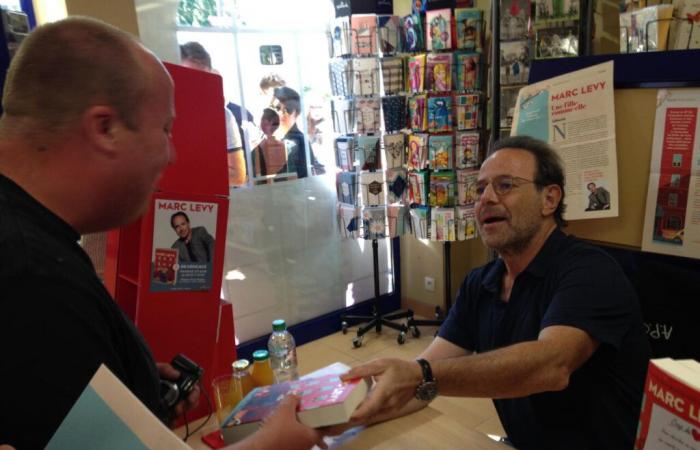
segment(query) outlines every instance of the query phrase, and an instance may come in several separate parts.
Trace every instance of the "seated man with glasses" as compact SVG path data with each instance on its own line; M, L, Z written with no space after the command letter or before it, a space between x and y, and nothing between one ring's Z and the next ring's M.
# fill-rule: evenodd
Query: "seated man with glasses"
M370 424L407 414L427 405L437 395L492 398L509 441L520 450L632 449L650 352L635 291L616 262L605 252L563 232L564 171L559 157L546 143L527 137L512 137L497 142L491 155L479 170L475 210L479 233L484 243L500 257L471 272L463 282L454 305L434 341L414 362L385 357L354 368L345 377L379 376L372 395L354 413L352 423Z

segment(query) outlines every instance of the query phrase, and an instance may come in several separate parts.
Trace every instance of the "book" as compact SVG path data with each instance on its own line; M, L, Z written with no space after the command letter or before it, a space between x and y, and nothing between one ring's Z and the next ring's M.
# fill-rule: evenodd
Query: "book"
M700 450L700 369L695 361L660 358L649 361L635 446L635 450L656 450L667 449Z
M339 202L351 205L356 206L358 201L357 188L358 181L356 172L339 172L337 175L337 180L338 198Z
M428 131L433 132L444 132L452 130L452 96L432 96L427 99L427 113Z
M481 89L482 84L481 75L481 54L477 53L463 52L455 52L455 75L454 86L456 91L468 91Z
M478 131L459 131L455 133L455 167L458 169L466 169L478 167L480 157L479 153L481 137Z
M407 164L408 170L422 170L427 166L428 158L428 135L423 133L414 133L408 136Z
M377 17L378 25L378 30L379 48L383 54L393 54L400 51L400 44L401 40L400 35L400 21L398 16L392 15L380 15Z
M379 73L377 59L371 57L369 58L356 58L352 59L353 84L352 95L369 96L380 94Z
M373 55L377 54L377 16L374 14L355 14L351 16L351 31L352 53L356 55Z
M405 136L401 133L394 134L383 134L384 146L384 151L386 166L387 169L400 168L404 166L406 153L405 144Z
M451 33L451 25L452 13L450 8L441 9L426 11L426 46L427 50L446 50L452 48Z
M667 49L667 39L670 26L669 18L671 20L673 13L673 5L654 5L636 11L621 13L619 17L620 25L620 53L630 53L650 51L663 51Z
M256 431L259 427L262 420L270 414L285 395L294 392L301 396L301 400L297 414L298 421L308 426L315 428L348 422L351 414L368 393L368 384L363 380L359 379L346 382L342 382L336 373L324 376L302 379L255 388L237 405L225 420L221 428L224 441L228 444L232 444L241 440Z
M449 92L452 88L452 53L428 53L426 59L425 87L427 91L437 92Z
M362 172L359 179L362 201L362 205L366 206L371 205L382 205L386 203L385 199L384 182L384 172Z
M430 165L431 169L436 170L453 169L453 136L449 134L447 135L430 135L428 141Z
M427 97L426 93L409 97L408 96L407 104L409 123L409 128L414 131L424 131L427 127L427 113L426 109Z
M393 57L385 57L380 60L381 64L382 80L385 94L395 94L404 90L405 83L404 78L404 59L400 57L397 56Z
M426 54L418 54L409 57L407 61L407 74L406 78L407 84L407 91L414 93L419 93L424 91L425 70L426 62Z
M153 276L154 281L163 284L175 285L177 281L177 276L178 250L170 248L155 248L154 251Z
M425 50L422 20L420 14L412 14L401 18L402 38L402 43L403 51L408 52L416 52Z
M481 120L480 107L480 98L479 94L459 94L454 96L455 112L455 125L457 130L465 130L478 128Z
M163 424L105 365L101 365L96 372L47 445L45 449L54 450L86 448L101 450L144 449L158 450L175 449L187 449L191 448Z
M371 206L363 208L362 213L363 228L362 230L363 238L367 240L378 239L382 239L387 237L386 227L386 208L383 206ZM346 419L335 423L344 423L349 419L349 415L354 409L349 411L348 416Z
M500 81L502 85L524 84L528 81L530 65L530 54L527 40L520 41L502 42L500 46L500 58L501 62L500 71Z
M431 209L431 224L430 239L434 241L455 241L455 212L454 208L443 208L439 207Z
M475 238L477 234L477 230L474 206L458 206L455 208L457 227L457 240L467 240Z
M438 206L445 207L454 205L454 189L455 181L454 172L450 171L441 171L439 172L432 172L430 176L430 189L429 202L430 206Z
M457 8L454 10L456 30L455 40L457 49L463 49L478 52L482 52L483 32L483 11L478 9L466 8Z
M521 39L526 39L529 35L531 12L530 0L502 0L500 11L500 37L502 41Z
M339 229L341 237L344 238L357 239L359 235L361 217L360 216L360 208L356 206L341 203L338 208L339 214Z

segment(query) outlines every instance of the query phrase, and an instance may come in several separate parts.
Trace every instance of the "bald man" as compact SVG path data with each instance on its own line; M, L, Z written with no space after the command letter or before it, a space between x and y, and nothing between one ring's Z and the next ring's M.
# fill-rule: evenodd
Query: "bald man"
M95 273L90 260L77 243L81 234L100 231L130 223L145 212L162 170L175 158L170 135L175 113L172 79L157 58L129 35L103 23L85 18L71 18L38 28L23 42L8 71L3 100L4 114L0 120L0 370L0 382L4 388L0 396L0 442L22 450L44 447L101 363L105 363L151 411L166 423L174 411L167 411L159 396L159 378L177 378L178 372L167 364L157 365L143 337L114 302ZM281 439L297 448L310 448L319 438L318 433L296 422L294 409L298 400L291 396L253 439L236 448L282 448ZM175 412L181 412L187 404L180 404ZM196 401L197 391L187 402Z

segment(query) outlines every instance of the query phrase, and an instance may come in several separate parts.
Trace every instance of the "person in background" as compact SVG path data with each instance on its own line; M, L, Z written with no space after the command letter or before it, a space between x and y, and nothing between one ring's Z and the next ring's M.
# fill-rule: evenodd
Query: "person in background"
M492 398L510 442L520 450L588 450L633 448L650 351L635 291L616 262L604 251L564 233L564 169L558 156L546 143L527 137L510 137L497 142L490 157L483 164L478 174L475 209L478 231L485 245L498 253L499 258L471 272L461 286L454 305L431 345L414 362L385 357L353 368L344 378L374 376L377 381L371 395L354 413L351 422L369 424L406 414L425 406L437 395Z
M171 216L170 222L173 229L179 238L172 244L171 248L178 250L178 260L181 262L192 262L207 263L213 260L215 240L203 226L191 227L188 215L182 211L178 211Z
M262 78L260 81L259 86L261 94L267 99L266 103L266 107L271 107L274 103L274 89L281 87L286 86L285 80L281 78L278 74L270 73Z
M180 373L168 364L157 364L142 335L110 296L78 241L81 234L106 230L132 223L147 210L160 174L175 157L170 135L175 114L173 81L159 60L127 33L96 20L74 17L38 27L23 42L8 69L2 102L4 113L0 120L0 281L3 290L0 300L0 381L5 388L0 409L0 443L20 449L44 448L100 365L105 364L153 414L165 423L198 401L199 387L172 412L166 409L160 395L160 378L176 379ZM321 439L318 432L297 422L295 412L299 397L288 397L266 421L260 431L231 449L308 449Z
M229 179L229 185L235 187L245 184L246 180L246 169L244 147L242 138L243 132L240 126L240 118L236 118L230 109L225 107L227 143L227 156ZM219 73L212 68L211 57L204 47L198 42L189 42L180 46L181 64L186 67L213 73Z
M259 145L254 149L252 155L255 173L256 176L262 176L278 174L282 171L286 169L287 161L285 145L273 135L278 128L280 123L280 118L276 111L270 108L266 108L260 120L260 125L263 132L263 138Z

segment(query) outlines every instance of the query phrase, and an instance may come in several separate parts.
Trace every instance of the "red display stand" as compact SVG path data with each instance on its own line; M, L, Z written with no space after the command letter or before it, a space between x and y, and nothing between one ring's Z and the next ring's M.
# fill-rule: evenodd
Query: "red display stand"
M169 361L178 353L184 353L204 368L203 386L211 393L211 380L214 376L229 372L236 355L231 305L220 300L228 214L228 178L223 90L221 76L170 64L164 64L174 80L176 116L172 134L177 159L165 170L147 213L135 223L109 233L105 269L105 283L117 302L134 321L144 336L157 361ZM154 219L158 211L164 209L164 204L183 205L215 205L216 214L211 219L216 228L212 235L215 240L209 287L205 290L194 289L154 291ZM188 418L201 417L209 412L209 405L201 398L200 405ZM169 246L177 238L168 221L156 224L168 231Z

